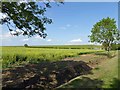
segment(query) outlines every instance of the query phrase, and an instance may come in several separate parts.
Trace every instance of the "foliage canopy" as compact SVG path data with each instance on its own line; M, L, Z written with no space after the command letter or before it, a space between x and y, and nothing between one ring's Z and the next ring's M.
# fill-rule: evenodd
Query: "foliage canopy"
M105 18L104 18L98 22L94 25L93 26L92 30L91 31L91 35L88 37L90 37L90 41L93 42L99 43L103 45L106 50L109 51L111 48L112 44L120 43L118 42L120 39L120 32L117 28L116 22L115 19L112 19L109 17Z
M35 35L39 35L39 36L44 38L48 35L45 32L46 28L45 26L46 24L50 24L52 23L52 19L49 18L45 16L45 11L46 13L47 8L51 8L50 2L48 1L49 2L45 1L47 2L38 2L41 4L39 5L35 2L2 2L2 13L7 17L4 17L0 20L1 24L6 24L8 28L11 33L11 34L16 35L21 35L19 34L30 36L28 37ZM58 3L62 3L64 2L60 2Z

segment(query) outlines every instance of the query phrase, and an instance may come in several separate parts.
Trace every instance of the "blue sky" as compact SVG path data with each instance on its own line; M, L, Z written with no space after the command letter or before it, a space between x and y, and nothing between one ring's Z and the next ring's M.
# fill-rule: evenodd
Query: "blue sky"
M71 44L75 45L82 44L89 44L89 40L88 36L90 33L92 26L97 22L103 18L109 17L114 18L117 22L116 24L118 24L118 10L117 2L105 2L101 3L95 2L65 2L64 5L57 6L55 3L52 3L52 8L48 9L47 8L46 16L53 19L53 24L49 25L46 25L47 30L46 31L48 35L46 39L42 39L37 36L30 38L22 36L12 36L10 35L8 29L7 30L6 26L2 26L2 35L0 35L0 37L2 40L2 44L3 46L7 46L14 45L14 46L19 45L23 45L26 43L29 45L66 45Z

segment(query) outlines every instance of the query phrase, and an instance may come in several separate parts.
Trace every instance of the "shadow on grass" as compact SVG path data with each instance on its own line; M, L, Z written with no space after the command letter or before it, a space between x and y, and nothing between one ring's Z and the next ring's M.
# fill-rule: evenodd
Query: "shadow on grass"
M87 88L102 88L103 82L102 80L95 79L91 79L87 77L82 77L81 79L77 79L73 81L67 85L63 86L63 88L80 88L78 89ZM59 89L59 88L58 87L58 89Z
M111 83L113 83L109 86L111 86L111 90L118 90L116 89L120 90L120 80L116 78L115 77Z
M29 64L22 67L19 67L6 70L3 70L2 74L3 78L3 82L2 80L3 85L3 89L6 88L22 88L20 89L29 88L42 88L40 89L54 88L62 84L67 82L72 79L80 75L84 75L89 73L93 74L90 72L92 68L88 66L85 62L81 61L63 61L51 62L45 61L43 62L42 62L38 64Z
M98 52L96 53L94 54L96 55L100 55L105 56L109 55L105 52Z
M109 58L112 58L116 56L116 54L114 53L108 52L110 53L106 52L97 52L93 54L97 55L106 56Z

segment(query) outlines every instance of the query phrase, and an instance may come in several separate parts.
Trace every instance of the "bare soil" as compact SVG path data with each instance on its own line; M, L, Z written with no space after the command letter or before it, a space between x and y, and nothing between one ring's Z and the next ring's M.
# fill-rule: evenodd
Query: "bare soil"
M67 82L72 79L80 75L82 75L86 74L91 73L90 71L103 61L106 60L107 60L107 56L104 56L92 54L84 54L86 55L81 55L77 57L70 58L66 58L61 61L53 62L47 62L49 61L38 63L40 64L29 64L22 67L20 67L5 69L2 71L2 75L3 81L2 79L3 87L4 88L23 88L21 89L28 88L42 88L42 89L46 88L46 89L50 88L54 88L62 84Z

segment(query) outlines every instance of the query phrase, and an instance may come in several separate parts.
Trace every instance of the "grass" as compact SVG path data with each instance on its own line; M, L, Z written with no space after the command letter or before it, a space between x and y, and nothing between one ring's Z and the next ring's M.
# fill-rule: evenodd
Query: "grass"
M104 61L100 64L94 69L92 71L93 74L86 75L80 76L76 78L61 86L58 88L82 88L80 87L89 88L94 87L94 88L98 87L99 88L114 88L118 86L119 85L114 84L116 83L115 80L118 80L118 52L117 55L113 58L108 58L108 59Z

